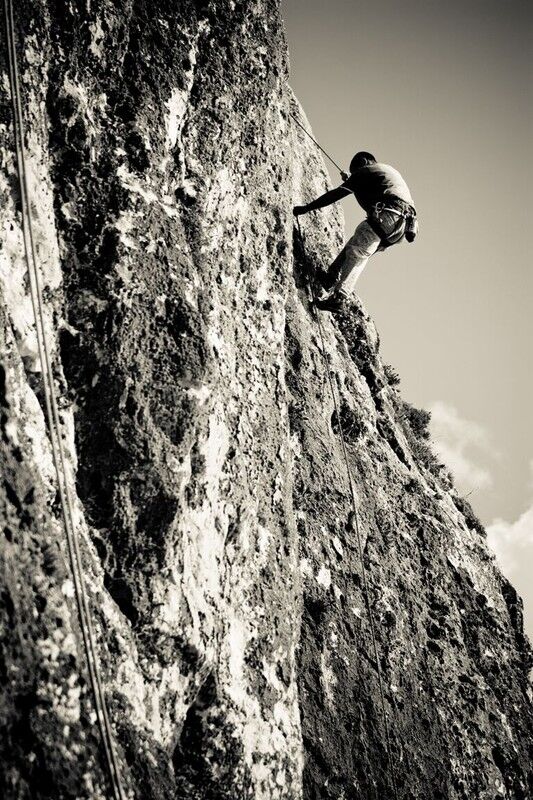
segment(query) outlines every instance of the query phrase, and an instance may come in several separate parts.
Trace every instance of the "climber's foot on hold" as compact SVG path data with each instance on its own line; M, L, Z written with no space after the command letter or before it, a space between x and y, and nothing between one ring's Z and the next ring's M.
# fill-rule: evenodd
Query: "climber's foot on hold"
M348 304L347 301L347 297L341 294L335 294L328 297L316 299L315 304L316 308L333 313L337 313L346 310Z

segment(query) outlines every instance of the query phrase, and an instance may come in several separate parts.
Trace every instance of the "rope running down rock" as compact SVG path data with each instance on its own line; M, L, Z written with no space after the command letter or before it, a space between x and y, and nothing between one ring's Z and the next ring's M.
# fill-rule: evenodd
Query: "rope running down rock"
M352 519L356 537L361 570L363 590L371 634L372 644L377 674L385 737L385 744L393 792L394 800L398 800L398 795L395 766L393 761L390 735L384 691L381 666L378 652L375 623L370 600L370 595L360 530L357 496L349 462L347 447L341 421L339 404L336 394L332 375L326 352L324 331L319 311L314 306L321 344L321 352L323 357L340 434L341 444L350 490L352 505ZM300 220L296 217L297 227L303 253L305 266L310 269L310 263L301 229ZM315 292L313 284L311 270L308 275L313 305L315 300Z
M291 112L289 112L290 115L295 122L302 130L330 161L337 169L343 176L345 174L341 168L327 152L318 142L307 130L300 122L295 115Z
M108 769L115 800L126 800L114 743L114 738L108 714L96 647L96 641L85 583L82 557L74 517L62 438L62 424L59 417L51 358L46 336L42 295L32 224L29 188L26 169L25 134L17 60L12 0L4 0L4 9L8 56L8 66L12 107L17 169L20 187L24 249L28 270L30 289L44 389L46 414L67 542L67 546L91 688Z

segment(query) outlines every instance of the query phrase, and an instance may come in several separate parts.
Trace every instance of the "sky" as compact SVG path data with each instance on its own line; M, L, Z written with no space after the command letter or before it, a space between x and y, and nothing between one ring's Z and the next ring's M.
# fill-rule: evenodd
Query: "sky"
M531 94L533 83L533 4L528 0L382 0L378 3L337 0L283 0L282 7L290 53L290 82L310 121L316 139L344 167L357 150L367 150L399 169L409 184L419 213L420 233L414 245L403 244L371 259L356 288L380 333L382 357L401 374L403 398L432 412L431 429L435 448L455 475L456 484L487 528L488 537L503 570L524 598L527 631L533 640L533 377L531 350L533 338L533 282L531 209L533 205L533 116ZM348 236L365 215L351 196L343 201ZM341 182L336 169L329 164L333 184Z

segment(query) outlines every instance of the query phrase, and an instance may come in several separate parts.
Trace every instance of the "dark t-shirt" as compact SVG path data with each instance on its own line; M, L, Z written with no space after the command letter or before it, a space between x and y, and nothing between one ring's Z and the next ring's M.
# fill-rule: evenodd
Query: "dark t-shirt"
M352 193L363 208L367 212L378 202L386 200L387 196L396 196L414 208L414 203L407 185L400 173L394 168L388 165L374 162L355 171L342 186Z

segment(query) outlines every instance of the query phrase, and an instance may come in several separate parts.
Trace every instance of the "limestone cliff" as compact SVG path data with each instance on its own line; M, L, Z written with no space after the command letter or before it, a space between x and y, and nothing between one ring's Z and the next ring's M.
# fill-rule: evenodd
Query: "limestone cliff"
M300 244L294 237L291 206L324 190L329 180L315 148L291 121L290 110L307 124L288 86L288 64L279 6L275 0L189 2L21 0L15 9L33 227L44 288L44 311L102 672L127 796L141 799L252 800L392 797L377 683L339 432L345 433L356 488L400 798L523 799L533 797L533 721L529 680L530 652L522 631L521 602L495 566L479 524L427 447L424 415L401 401L394 372L380 362L376 329L360 304L337 321L324 316L327 357L341 401L340 420L334 412L315 323L307 299ZM2 235L0 258L2 480L1 725L1 795L9 800L109 797L87 678L43 406L43 390L24 254L7 69L2 61L0 108ZM327 265L343 240L340 212L333 208L305 219L307 249L314 264Z

